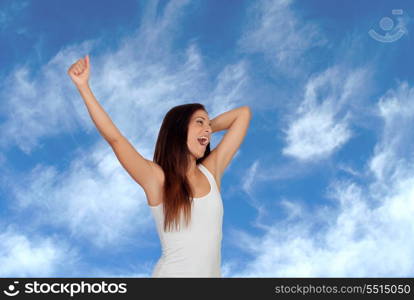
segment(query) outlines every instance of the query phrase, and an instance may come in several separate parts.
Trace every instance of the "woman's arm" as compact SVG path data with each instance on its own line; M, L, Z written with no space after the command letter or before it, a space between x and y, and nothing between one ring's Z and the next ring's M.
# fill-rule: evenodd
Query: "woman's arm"
M219 144L210 152L211 159L214 161L216 173L219 180L243 141L250 123L251 115L251 109L247 106L243 106L223 113L212 120L211 122L212 132L228 129Z
M84 58L86 59L81 58L73 64L71 66L68 70L68 74L77 88L83 99L90 115L90 116L101 135L110 143L112 143L122 137L122 134L114 124L108 115L99 103L92 92L90 88L88 83L90 72L90 68L89 55Z
M162 169L155 163L144 158L121 133L101 106L94 96L89 86L88 82L90 69L89 66L89 56L86 56L86 59L80 59L69 68L68 73L79 91L85 103L91 117L98 130L105 139L110 145L119 161L124 168L129 174L144 190L148 196L148 204L153 195L157 194L161 188L164 177Z
M227 111L219 115L211 120L211 124L212 131L213 133L218 131L225 130L229 129L234 121L239 117L246 114L246 110L248 110L250 114L250 108L247 106L243 106Z
M90 88L88 83L84 83L86 84L77 85L78 90L80 93L89 112L90 116L99 132L107 142L111 144L116 141L122 138L122 134L112 121L110 117L102 107L95 97L93 93Z

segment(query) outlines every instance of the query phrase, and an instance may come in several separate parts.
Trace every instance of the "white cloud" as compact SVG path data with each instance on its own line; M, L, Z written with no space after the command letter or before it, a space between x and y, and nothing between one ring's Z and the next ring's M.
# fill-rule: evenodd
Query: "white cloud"
M351 137L351 133L345 121L335 122L333 112L322 107L318 107L313 110L308 112L303 115L291 125L286 133L287 135L287 146L283 150L283 154L292 156L300 160L307 160L330 155L335 150L344 144Z
M79 256L77 251L69 246L66 241L54 236L45 237L38 234L28 233L30 234L20 232L10 225L6 228L2 228L0 235L1 246L0 249L0 276L5 277L47 277L59 275L61 272L70 271L77 262Z
M252 192L252 187L253 181L256 175L259 162L259 160L256 160L246 172L243 179L242 189L248 194L250 195Z
M245 95L248 84L249 77L247 71L247 61L242 60L237 63L225 66L222 71L218 74L215 87L209 96L211 109L210 110L212 115L214 116L239 106L246 104Z
M335 66L326 70L322 73L315 76L308 81L305 88L304 99L299 106L293 115L286 117L289 120L286 128L281 129L286 136L286 141L287 145L283 148L282 153L302 161L316 160L328 157L342 146L351 138L352 134L349 124L349 120L352 115L349 109L353 97L358 97L359 91L365 88L364 83L366 79L366 71L362 69L351 71L345 70L339 66Z
M352 176L357 177L361 177L362 175L361 173L356 170L351 166L340 162L337 164L338 170L340 170L351 175Z
M412 139L413 126L414 106L413 102L414 96L414 88L408 86L408 82L402 82L396 89L392 89L379 99L378 111L378 115L384 119L384 129L382 141L376 145L374 151L375 155L372 158L369 164L369 168L380 181L385 177L392 178L391 174L395 174L400 171L400 167L408 164L407 159L414 157L414 145L410 142Z
M388 158L381 160L381 168L377 163L373 173L366 172L364 180L365 184L359 184L351 180L333 180L326 191L326 197L331 201L329 205L317 205L312 209L304 209L299 205L295 205L288 218L268 224L263 224L264 234L259 238L241 230L234 231L232 239L241 249L252 256L252 260L244 266L238 266L237 261L229 260L228 265L232 270L227 272L235 277L412 277L414 273L414 231L414 181L413 154L402 149L412 149L413 143L407 139L412 131L411 125L403 129L402 125L414 124L414 109L411 102L413 89L403 82L398 88L387 93L378 103L380 115L384 121L384 127L372 158L367 161L368 166L385 154ZM281 205L286 207L286 199Z
M22 213L29 211L35 211L32 226L39 227L43 225L63 229L74 239L80 239L99 248L104 248L115 244L120 245L131 242L134 235L134 242L142 246L147 244L144 239L138 242L134 233L140 232L144 233L149 227L151 220L149 215L144 193L134 181L130 179L113 155L112 150L99 145L92 151L90 156L77 158L67 171L60 173L55 167L38 165L22 178L22 182L18 183L9 182L10 189L12 190L16 200L15 212Z
M325 45L327 41L320 32L320 28L311 22L302 21L300 17L291 8L292 0L265 0L264 1L252 2L249 13L250 19L244 34L239 41L240 50L248 53L260 52L264 54L270 63L274 63L277 70L283 69L287 75L292 76L303 70L300 69L306 63L304 55L309 48Z
M290 201L287 199L282 199L280 202L280 206L284 208L287 213L287 218L290 219L294 218L299 217L303 214L303 209L299 204L292 201Z

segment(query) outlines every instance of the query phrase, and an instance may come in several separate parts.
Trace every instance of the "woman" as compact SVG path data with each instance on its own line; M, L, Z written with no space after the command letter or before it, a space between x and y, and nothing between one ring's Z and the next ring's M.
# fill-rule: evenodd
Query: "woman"
M251 117L249 106L242 106L219 115L210 121L207 111L202 104L195 103L176 106L169 110L163 120L156 144L153 161L148 160L141 156L117 128L95 98L88 84L90 69L89 55L69 66L68 73L83 98L92 119L100 133L110 145L121 164L129 174L144 190L155 221L162 248L162 254L153 271L152 277L220 277L223 205L220 190L221 177L245 137ZM213 133L222 130L228 130L216 148L210 151L210 140Z

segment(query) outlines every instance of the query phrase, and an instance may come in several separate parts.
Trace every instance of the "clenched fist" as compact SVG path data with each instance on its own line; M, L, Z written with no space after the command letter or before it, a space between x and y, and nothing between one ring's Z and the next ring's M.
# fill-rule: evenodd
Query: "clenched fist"
M68 73L75 85L78 85L87 84L89 79L90 70L89 55L86 55L85 58L80 59L70 66L67 73Z

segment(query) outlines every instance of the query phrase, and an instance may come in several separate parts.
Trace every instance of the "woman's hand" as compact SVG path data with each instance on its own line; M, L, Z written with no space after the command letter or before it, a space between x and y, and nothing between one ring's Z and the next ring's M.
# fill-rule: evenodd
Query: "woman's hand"
M71 78L75 85L80 86L88 83L90 71L89 55L86 55L85 58L80 59L70 66L67 73Z

